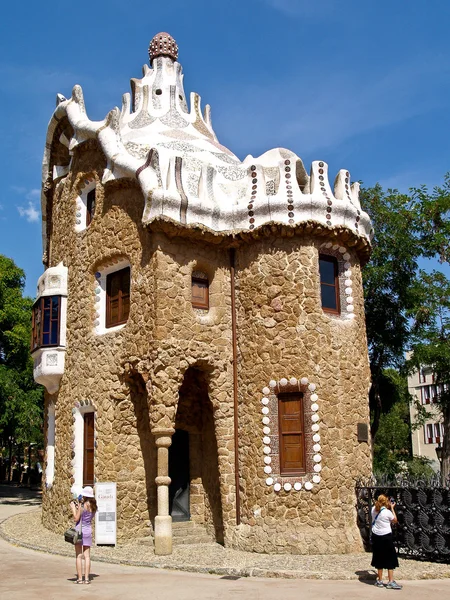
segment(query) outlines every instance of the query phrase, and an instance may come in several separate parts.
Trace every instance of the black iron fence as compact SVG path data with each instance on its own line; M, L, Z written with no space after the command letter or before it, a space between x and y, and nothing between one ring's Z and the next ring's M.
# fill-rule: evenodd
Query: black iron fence
M370 551L371 510L379 493L395 499L398 524L393 528L396 547L399 555L410 556L419 559L434 561L450 562L450 485L443 486L437 477L428 481L406 479L390 480L371 479L357 482L356 487L358 524L366 551Z

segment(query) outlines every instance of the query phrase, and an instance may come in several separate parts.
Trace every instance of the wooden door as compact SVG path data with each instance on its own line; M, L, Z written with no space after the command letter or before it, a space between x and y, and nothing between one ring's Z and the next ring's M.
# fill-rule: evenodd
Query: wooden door
M83 457L83 486L94 484L94 412L89 412L84 415L84 444L83 448L84 452Z
M303 396L301 393L287 393L278 395L279 423L280 470L282 474L300 474L305 473L306 466L305 459L305 440L304 429Z

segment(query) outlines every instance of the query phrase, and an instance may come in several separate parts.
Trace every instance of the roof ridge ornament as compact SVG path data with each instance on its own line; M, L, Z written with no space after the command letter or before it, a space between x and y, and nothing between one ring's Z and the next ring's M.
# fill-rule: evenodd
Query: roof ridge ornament
M165 56L170 58L175 61L178 59L178 47L175 40L172 36L166 32L161 32L154 36L150 43L149 48L149 53L150 65L156 57L161 56Z

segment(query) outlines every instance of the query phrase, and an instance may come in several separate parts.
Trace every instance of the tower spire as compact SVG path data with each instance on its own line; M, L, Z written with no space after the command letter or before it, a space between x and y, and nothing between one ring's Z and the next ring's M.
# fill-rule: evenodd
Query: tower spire
M170 58L175 61L178 59L178 47L173 37L169 34L165 32L161 32L154 36L150 43L149 48L149 53L150 65L156 57L161 56L165 56Z

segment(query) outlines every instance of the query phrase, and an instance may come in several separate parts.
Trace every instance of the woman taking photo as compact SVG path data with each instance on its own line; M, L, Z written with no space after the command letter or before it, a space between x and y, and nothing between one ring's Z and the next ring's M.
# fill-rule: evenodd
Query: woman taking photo
M73 501L70 504L75 522L77 531L82 532L81 540L75 545L77 577L76 584L90 584L90 548L92 544L92 520L97 510L96 500L95 500L93 488L88 485L81 490L82 499L80 503ZM82 567L82 561L83 555L85 562L85 577L83 582Z
M395 502L393 498L389 499L384 495L379 495L374 507L372 509L372 545L373 555L371 565L377 569L378 573L377 579L375 583L376 587L384 587L383 580L383 569L388 569L388 582L385 587L388 589L402 589L402 586L397 583L394 579L393 572L399 565L394 545L391 525L397 523L397 517L394 510Z

